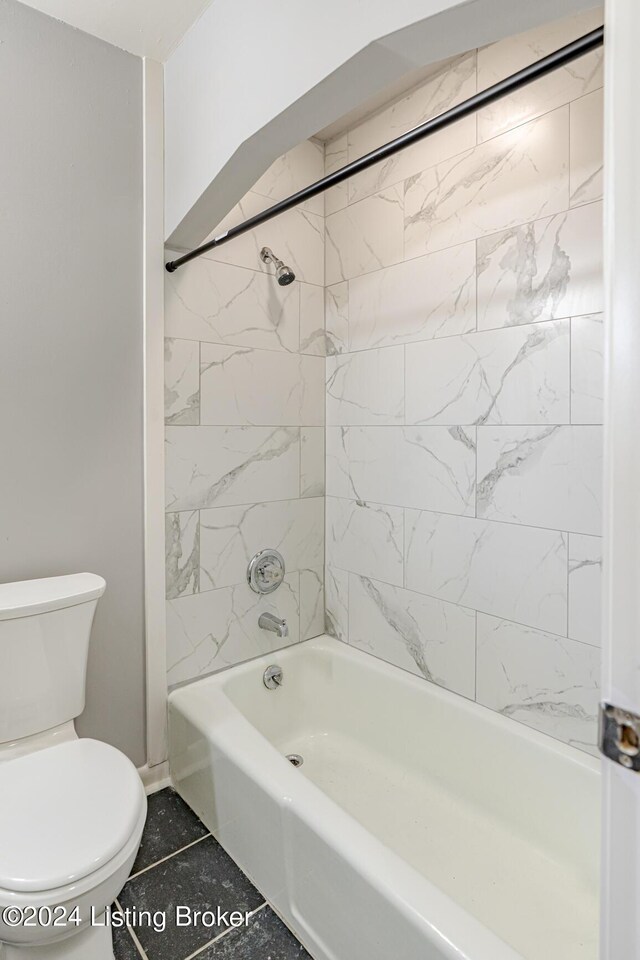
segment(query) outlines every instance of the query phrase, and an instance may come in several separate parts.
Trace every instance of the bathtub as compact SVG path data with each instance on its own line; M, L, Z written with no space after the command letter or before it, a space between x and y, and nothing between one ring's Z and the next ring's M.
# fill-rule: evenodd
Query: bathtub
M331 638L321 637L243 664L173 691L169 697L171 775L178 790L316 960L596 960L598 953L599 761ZM283 683L271 691L263 685L263 672L270 663L282 667ZM285 758L294 753L303 758L298 768Z

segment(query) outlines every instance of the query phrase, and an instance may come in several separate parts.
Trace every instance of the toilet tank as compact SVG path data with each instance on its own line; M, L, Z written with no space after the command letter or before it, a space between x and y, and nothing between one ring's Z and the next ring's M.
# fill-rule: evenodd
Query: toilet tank
M101 577L88 573L4 584L0 584L0 744L47 731L80 715L84 709L86 671L90 634L97 602L107 586Z

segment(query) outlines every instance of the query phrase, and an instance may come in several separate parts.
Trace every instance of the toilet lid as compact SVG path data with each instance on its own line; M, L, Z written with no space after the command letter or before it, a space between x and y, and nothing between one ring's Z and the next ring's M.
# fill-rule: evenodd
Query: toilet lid
M137 771L128 758L108 744L88 739L80 739L61 744L0 764L0 888L15 891L45 891L74 882L93 873L115 856L131 838L144 804L144 791Z

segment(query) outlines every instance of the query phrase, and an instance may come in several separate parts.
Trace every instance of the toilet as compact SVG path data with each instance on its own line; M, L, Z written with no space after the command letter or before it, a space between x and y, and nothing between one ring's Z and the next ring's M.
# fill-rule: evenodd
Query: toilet
M140 844L147 808L144 788L135 767L123 753L104 742L77 737L74 721L84 710L86 668L91 628L97 603L106 588L103 578L89 573L0 585L0 960L114 960L111 930L105 923L105 912L125 884Z

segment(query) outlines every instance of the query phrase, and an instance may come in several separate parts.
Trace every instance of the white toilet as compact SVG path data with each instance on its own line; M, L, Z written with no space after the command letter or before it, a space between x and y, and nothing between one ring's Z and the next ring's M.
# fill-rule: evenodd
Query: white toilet
M0 585L0 960L113 960L111 929L104 925L104 913L123 887L137 853L146 817L146 796L136 768L120 751L102 742L77 737L73 721L84 710L86 667L91 627L97 603L106 586L101 577L87 573Z

